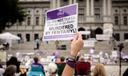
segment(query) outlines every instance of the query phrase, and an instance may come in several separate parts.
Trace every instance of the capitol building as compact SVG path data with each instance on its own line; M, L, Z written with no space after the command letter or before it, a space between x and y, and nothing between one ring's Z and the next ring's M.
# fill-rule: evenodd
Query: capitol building
M46 11L52 9L76 3L78 3L78 31L80 31L84 32L83 37L83 38L86 42L88 40L92 41L90 43L93 41L95 41L95 43L90 46L87 47L87 45L84 47L91 48L95 48L95 50L103 51L104 50L112 50L117 47L117 43L127 41L128 37L128 0L20 0L19 4L27 14L27 18L26 16L25 19L22 23L18 23L18 22L11 27L6 29L5 31L10 32L18 36L22 39L23 43L19 43L20 47L19 48L21 49L32 50L34 46L34 41L36 38L40 38L40 40L43 36L43 34L45 23L45 15ZM42 42L41 46L41 49L46 50L49 48L53 49L51 45L54 47L54 42L49 43L47 44L46 42ZM111 35L109 40L97 40L97 35L104 35L106 38L106 35ZM64 41L60 41L58 42L59 46L64 45L67 49L71 48L69 46L69 42Z

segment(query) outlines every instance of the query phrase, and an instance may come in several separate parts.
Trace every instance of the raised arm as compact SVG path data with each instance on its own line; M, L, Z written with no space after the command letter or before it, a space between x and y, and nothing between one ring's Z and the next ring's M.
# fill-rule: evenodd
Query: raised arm
M76 61L76 57L78 53L79 51L80 53L80 49L81 50L83 46L83 42L82 37L80 33L77 33L74 38L71 44L70 57L71 58L67 59L66 65L64 70L62 74L62 76L73 76L74 72L75 64Z

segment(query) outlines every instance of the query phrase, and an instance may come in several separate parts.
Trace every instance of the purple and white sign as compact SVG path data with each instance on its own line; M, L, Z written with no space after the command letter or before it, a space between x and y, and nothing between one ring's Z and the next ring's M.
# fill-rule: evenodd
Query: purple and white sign
M78 4L76 3L74 4L72 4L67 6L61 7L47 11L46 14L45 25L44 30L44 34L43 39L44 41L57 40L69 40L73 39L74 35L77 31L78 17Z

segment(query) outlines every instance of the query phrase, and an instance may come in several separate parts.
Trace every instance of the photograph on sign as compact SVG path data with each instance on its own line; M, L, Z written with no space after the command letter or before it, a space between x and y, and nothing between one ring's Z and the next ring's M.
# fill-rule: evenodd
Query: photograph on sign
M43 37L43 41L58 40L69 40L73 39L74 36L77 31L78 19L78 4L76 3L74 4L68 5L63 7L55 8L57 9L48 10L45 15L46 16L45 20L45 24Z

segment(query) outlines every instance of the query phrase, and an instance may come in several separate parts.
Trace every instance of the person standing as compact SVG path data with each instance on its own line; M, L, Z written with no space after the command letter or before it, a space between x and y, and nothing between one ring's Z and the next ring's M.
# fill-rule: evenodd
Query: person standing
M38 37L35 41L35 50L39 50L40 46L40 39Z
M31 68L28 73L28 76L45 76L45 73L43 65L39 63L39 61L38 57L34 57L33 60L34 58L34 63L32 63Z

